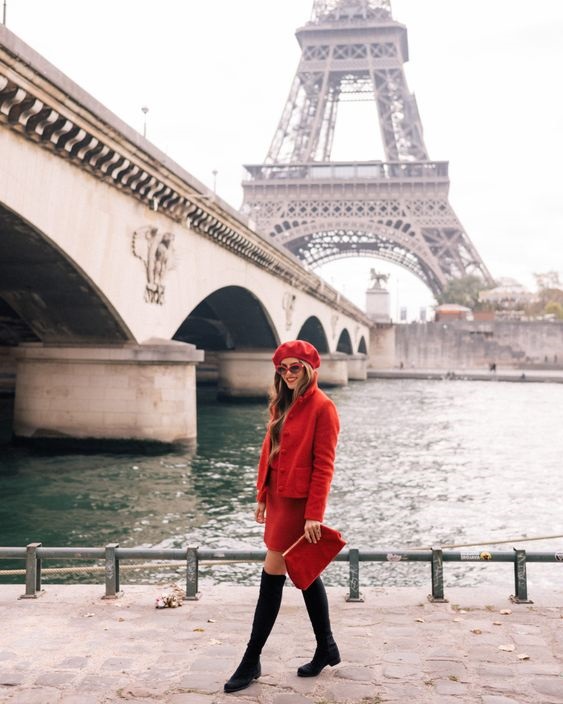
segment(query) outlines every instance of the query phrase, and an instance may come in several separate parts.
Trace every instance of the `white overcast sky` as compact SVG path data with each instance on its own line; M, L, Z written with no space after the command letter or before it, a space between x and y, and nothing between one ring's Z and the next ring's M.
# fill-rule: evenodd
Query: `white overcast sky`
M409 87L416 95L431 159L450 161L450 202L494 277L512 277L533 289L533 272L563 271L563 106L561 80L563 65L563 0L392 0L393 17L407 26L410 55L406 68ZM133 127L143 131L142 105L150 108L147 118L148 139L211 188L215 169L218 194L238 209L241 202L242 163L262 163L279 118L301 53L293 32L310 18L311 0L7 0L7 27ZM390 284L394 309L407 304L414 309L431 301L431 296L409 273L373 260L347 260L325 266L320 273L361 306L371 266L392 273ZM374 106L361 103L357 115L344 111L337 125L334 159L381 159Z

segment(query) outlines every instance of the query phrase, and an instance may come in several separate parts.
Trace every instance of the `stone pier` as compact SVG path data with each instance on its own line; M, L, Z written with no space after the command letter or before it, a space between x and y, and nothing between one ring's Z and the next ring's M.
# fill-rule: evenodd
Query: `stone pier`
M325 354L321 356L321 365L319 371L319 385L325 387L346 386L348 382L348 363L349 355L337 352L332 354Z
M32 440L94 439L128 441L154 441L168 443L193 441L197 435L195 380L195 364L203 359L203 352L186 343L155 340L142 345L128 344L113 347L89 346L61 347L32 343L19 346L15 352L17 363L16 388L13 431L16 437Z
M272 361L273 350L234 350L217 353L218 371L218 384L217 397L222 400L229 400L233 401L242 400L265 399L273 382L274 372Z
M396 364L395 345L395 326L391 323L374 323L371 329L370 334L369 364L370 368L383 369L393 368Z
M347 362L348 380L352 381L355 380L363 381L367 379L367 355L363 354L356 354L347 356Z
M272 362L273 351L253 350L236 350L217 353L218 367L218 398L224 400L244 400L263 399L267 397L274 378L274 368ZM366 379L368 375L360 376L362 365L366 366L365 355L356 355L352 356L341 353L321 355L321 365L319 371L319 385L329 387L347 385L349 376L349 363L351 364L355 378Z

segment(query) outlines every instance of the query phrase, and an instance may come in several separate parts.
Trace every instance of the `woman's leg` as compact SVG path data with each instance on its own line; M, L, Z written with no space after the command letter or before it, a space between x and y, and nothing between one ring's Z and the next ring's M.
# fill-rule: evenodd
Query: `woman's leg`
M261 675L260 654L269 636L279 612L285 580L285 564L281 554L268 550L262 573L259 595L254 616L250 639L241 662L235 672L224 686L225 692L235 692L247 687Z
M281 552L276 552L268 549L266 556L264 564L264 569L268 574L277 575L286 575L286 570L285 561L283 557Z
M312 661L298 668L298 675L302 677L309 677L318 675L326 665L334 666L340 662L340 655L331 630L328 601L325 588L321 578L317 577L308 589L302 591L304 599L317 642L317 647Z

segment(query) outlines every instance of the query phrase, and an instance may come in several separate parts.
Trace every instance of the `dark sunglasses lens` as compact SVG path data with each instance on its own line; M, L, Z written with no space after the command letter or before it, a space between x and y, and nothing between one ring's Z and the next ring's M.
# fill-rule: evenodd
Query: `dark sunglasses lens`
M282 366L277 366L276 371L280 376L284 376L287 373L296 374L300 372L302 365L298 364L293 364L288 367Z

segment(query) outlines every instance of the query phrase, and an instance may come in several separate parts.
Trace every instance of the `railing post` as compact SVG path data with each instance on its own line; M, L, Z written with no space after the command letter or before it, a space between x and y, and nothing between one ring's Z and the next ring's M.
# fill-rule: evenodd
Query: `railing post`
M527 590L526 554L525 549L518 549L514 548L514 566L515 594L510 596L510 600L515 603L521 604L524 603L532 603L534 602L528 599Z
M432 592L428 597L428 601L435 603L447 603L448 601L444 596L443 571L443 554L441 548L432 548L431 566Z
M349 549L349 592L346 598L346 602L364 602L364 598L359 589L360 585L359 572L359 549Z
M116 550L120 545L116 543L106 545L105 550L105 594L103 599L116 599L121 595L120 590L119 567L119 560L117 559Z
M198 579L199 565L198 546L188 546L186 552L186 591L185 600L199 600L201 596L200 592L198 590Z
M32 543L27 545L26 562L26 577L25 582L26 588L25 593L19 597L22 599L35 599L42 593L41 584L41 561L37 556L37 548L41 547L43 543Z

